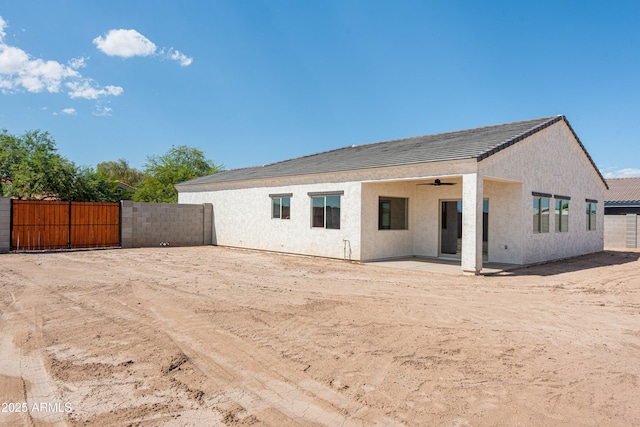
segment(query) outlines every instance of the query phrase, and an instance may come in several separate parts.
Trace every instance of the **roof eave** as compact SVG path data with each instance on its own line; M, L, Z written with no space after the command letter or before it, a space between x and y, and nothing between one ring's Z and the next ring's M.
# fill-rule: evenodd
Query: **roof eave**
M475 162L475 157L467 157L463 158L455 158L433 161L423 161L408 163L403 163L384 165L380 165L355 169L344 169L330 170L319 172L301 173L284 175L280 175L269 177L260 177L236 179L232 179L220 181L215 181L191 183L192 180L176 184L173 185L178 191L211 185L230 183L236 183L244 181L266 180L284 178L291 178L315 175L356 172L368 170L418 165L423 164L450 163L460 163Z

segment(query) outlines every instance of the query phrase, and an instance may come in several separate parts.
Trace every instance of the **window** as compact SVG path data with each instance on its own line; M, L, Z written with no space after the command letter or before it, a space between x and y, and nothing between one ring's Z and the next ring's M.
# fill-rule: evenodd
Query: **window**
M308 193L312 201L312 217L311 221L313 227L331 229L340 229L340 199L343 192L339 192L335 193Z
M597 200L586 199L586 230L590 231L592 230L596 230L596 225L597 215L596 217Z
M550 200L551 194L541 193L533 193L534 198L533 201L533 233L549 233L549 216Z
M568 232L569 216L569 203L570 197L564 196L554 195L555 201L555 223L556 221L555 230L558 232Z
M290 199L292 196L292 194L271 194L270 196L272 200L271 204L272 208L272 219L290 219Z
M379 230L404 230L408 229L408 198L379 197Z

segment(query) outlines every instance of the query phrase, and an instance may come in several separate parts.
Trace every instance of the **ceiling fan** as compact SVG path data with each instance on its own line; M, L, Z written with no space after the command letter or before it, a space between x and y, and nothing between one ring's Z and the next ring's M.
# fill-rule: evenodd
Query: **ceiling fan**
M441 180L439 179L435 179L433 183L416 184L419 185L429 185L434 186L451 185L455 185L458 183L453 183L441 182Z

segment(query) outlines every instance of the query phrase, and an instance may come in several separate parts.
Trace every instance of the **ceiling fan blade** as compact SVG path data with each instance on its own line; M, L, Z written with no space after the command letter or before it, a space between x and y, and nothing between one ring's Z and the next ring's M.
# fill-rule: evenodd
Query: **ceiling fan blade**
M450 185L457 185L457 183L444 183L439 179L434 179L436 180L432 183L428 183L416 184L419 185L429 185L433 186Z

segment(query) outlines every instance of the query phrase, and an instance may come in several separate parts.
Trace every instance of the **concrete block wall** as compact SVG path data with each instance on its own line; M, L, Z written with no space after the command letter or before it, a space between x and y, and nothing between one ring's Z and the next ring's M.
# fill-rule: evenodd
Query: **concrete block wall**
M208 245L212 243L213 211L212 205L208 203L202 204L184 204L146 203L127 201L122 201L121 220L121 244L123 248L140 247L158 247L167 242L169 246L189 246Z
M605 222L604 226L605 230L604 237L605 247L618 248L638 248L640 241L640 220L636 214L629 214L625 215L605 215Z
M11 199L4 197L0 197L0 253L8 253L10 250L11 228Z
M626 248L637 248L637 219L638 215L632 214L626 214L626 229L625 238Z

